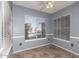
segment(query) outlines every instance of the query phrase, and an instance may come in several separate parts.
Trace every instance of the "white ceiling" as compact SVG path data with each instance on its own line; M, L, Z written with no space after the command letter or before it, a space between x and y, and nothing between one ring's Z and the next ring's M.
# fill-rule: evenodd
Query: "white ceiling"
M16 1L12 3L15 3L13 4L19 5L25 7L31 8L32 9L37 10L48 13L52 14L53 13L58 11L63 8L68 6L75 2L76 1L57 1L53 2L54 7L50 9L43 8L45 9L41 10L40 9L40 1Z

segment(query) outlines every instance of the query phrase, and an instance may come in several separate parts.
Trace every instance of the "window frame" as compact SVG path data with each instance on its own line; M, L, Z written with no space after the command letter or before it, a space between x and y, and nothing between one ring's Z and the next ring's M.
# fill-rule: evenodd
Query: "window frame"
M44 19L45 25L45 37L42 37L38 38L37 35L36 36L36 38L26 39L26 36L25 39L26 41L30 40L29 41L42 39L46 39L46 18L34 16L29 15L25 15L25 18L29 16L30 17L39 18ZM41 30L41 33L37 33L36 31L36 34L37 34L41 34L42 36L42 32ZM23 24L25 25L26 23ZM25 21L25 19L23 20ZM42 30L42 28L40 29ZM26 31L26 30L25 29L25 31ZM26 34L25 33L25 35L26 35Z

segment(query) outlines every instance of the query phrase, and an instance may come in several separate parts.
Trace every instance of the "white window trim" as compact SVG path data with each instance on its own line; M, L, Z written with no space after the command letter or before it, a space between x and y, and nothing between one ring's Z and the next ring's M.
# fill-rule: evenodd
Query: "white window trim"
M46 39L46 36L45 38L41 38L29 39L25 40L25 42L35 41L42 40Z
M40 38L30 39L25 40L25 42L31 41L42 40L47 38L45 36L44 38ZM24 36L14 36L13 38L15 39L16 38L24 38Z

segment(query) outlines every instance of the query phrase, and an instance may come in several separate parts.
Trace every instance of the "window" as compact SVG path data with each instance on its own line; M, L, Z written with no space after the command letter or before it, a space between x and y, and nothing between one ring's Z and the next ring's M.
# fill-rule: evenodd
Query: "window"
M54 21L54 37L62 39L69 40L70 34L70 16L68 16L70 15L59 18L55 20Z
M25 16L25 40L32 39L40 38L44 38L45 36L45 18L36 17L32 16Z

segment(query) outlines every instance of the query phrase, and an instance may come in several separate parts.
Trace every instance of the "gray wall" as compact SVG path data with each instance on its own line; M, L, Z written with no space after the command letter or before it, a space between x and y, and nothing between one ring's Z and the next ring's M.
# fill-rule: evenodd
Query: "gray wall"
M58 40L53 38L49 41L52 43L60 46L75 52L78 53L79 53L79 26L78 28L79 24L79 3L77 2L73 4L72 5L65 8L53 14L52 16L51 25L50 23L51 27L51 32L54 33L54 25L53 20L57 19L58 17L67 16L65 15L70 15L70 41L68 42L69 41ZM71 43L75 44L73 45L75 46L71 47Z
M30 48L35 47L41 45L47 44L48 42L48 40L46 39L41 40L37 40L25 42L25 26L24 22L25 24L24 16L27 15L33 16L42 17L46 18L46 33L49 33L50 32L49 27L50 27L49 24L50 24L49 21L51 19L51 15L49 14L38 11L27 8L21 7L22 6L13 5L13 48L14 52L17 51ZM22 46L19 46L20 43L22 43Z

